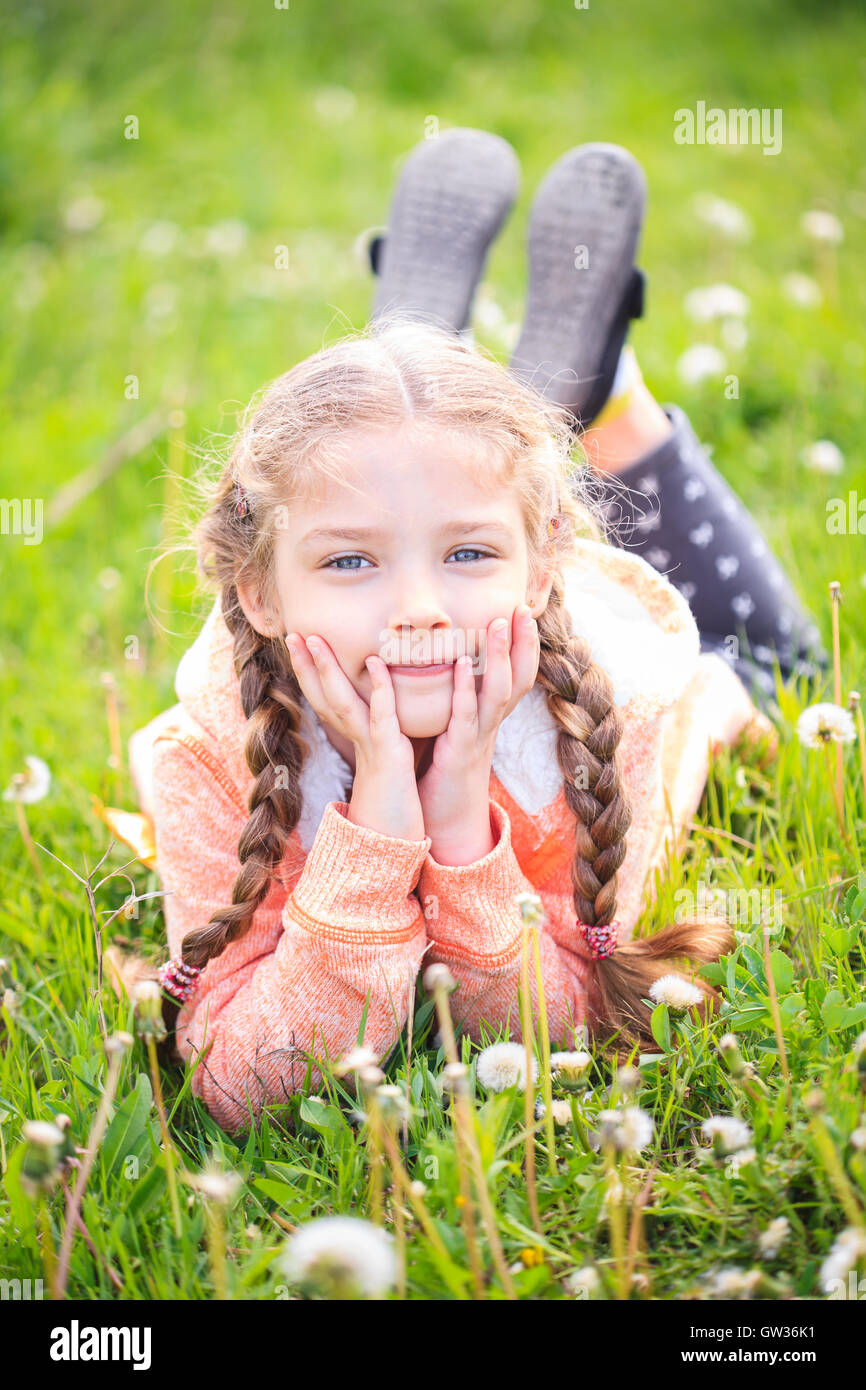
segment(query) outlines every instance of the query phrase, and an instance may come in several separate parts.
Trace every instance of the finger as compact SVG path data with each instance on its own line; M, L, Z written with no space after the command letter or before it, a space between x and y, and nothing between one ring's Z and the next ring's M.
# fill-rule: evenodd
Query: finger
M485 668L478 705L479 713L479 734L492 734L503 717L503 711L512 694L512 677L509 630L510 625L507 619L495 619L487 628L486 655Z
M452 695L452 709L448 727L449 741L455 745L474 743L478 736L479 707L472 656L464 655L457 659L454 668L454 677Z
M325 717L323 711L326 702L317 668L303 638L299 633L289 633L286 638L286 644L291 658L293 670L303 693L314 710L321 717Z
M392 680L386 663L376 655L371 655L364 661L371 678L371 694L369 708L369 725L371 739L391 738L399 729L399 722L396 710L396 698Z
M520 605L515 611L512 628L514 634L511 651L512 681L512 706L533 686L537 677L540 653L540 641L537 621L532 618L530 611L526 605Z
M327 643L317 634L312 634L305 640L319 683L324 710L316 708L317 713L349 737L365 737L369 727L367 706L355 690Z

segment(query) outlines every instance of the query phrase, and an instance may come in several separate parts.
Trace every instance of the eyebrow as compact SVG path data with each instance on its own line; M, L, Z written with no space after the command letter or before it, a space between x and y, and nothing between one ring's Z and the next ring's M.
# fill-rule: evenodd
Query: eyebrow
M388 533L378 528L318 528L308 532L300 544L307 544L322 540L341 540L353 542L383 539ZM436 536L442 536L474 532L494 533L513 540L513 531L508 527L497 522L465 520L446 523L435 531Z

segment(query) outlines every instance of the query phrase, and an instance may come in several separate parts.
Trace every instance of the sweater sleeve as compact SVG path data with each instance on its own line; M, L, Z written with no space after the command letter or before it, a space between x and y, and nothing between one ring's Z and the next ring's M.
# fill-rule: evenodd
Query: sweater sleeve
M370 998L363 1042L383 1056L399 1038L426 943L425 920L413 888L432 840L402 840L354 824L347 818L348 802L329 802L304 862L285 858L246 933L208 963L177 1019L177 1047L184 1062L196 1064L191 1087L223 1129L233 1132L250 1127L250 1114L303 1086L309 1057L334 1060L355 1044L367 994ZM229 904L238 867L237 844L247 818L241 806L188 746L164 739L154 749L154 811L159 871L167 895L164 904L171 954L177 954L187 933L205 925L216 910ZM312 1066L312 1086L321 1084L321 1072Z
M507 1024L509 1039L522 1039L518 994L520 980L523 925L517 895L530 892L541 898L545 913L538 936L547 1020L552 1045L574 1046L574 1029L584 1022L586 963L573 949L575 924L571 887L559 883L544 891L538 890L522 871L512 845L509 815L493 798L490 802L491 829L498 842L486 856L469 865L442 866L428 852L419 878L419 897L424 903L430 949L427 960L446 963L460 986L450 999L453 1018L475 1042L481 1040L480 1022L485 1021L494 1027ZM531 934L529 968L533 1017L537 1017L538 1001L534 953Z

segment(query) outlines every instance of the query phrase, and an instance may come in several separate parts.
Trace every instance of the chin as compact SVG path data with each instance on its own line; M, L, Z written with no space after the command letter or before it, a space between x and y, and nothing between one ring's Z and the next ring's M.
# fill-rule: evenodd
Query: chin
M437 737L447 729L451 714L451 704L449 699L444 708L435 708L432 704L427 708L421 707L421 702L402 701L398 698L396 702L396 710L400 728L405 736L416 739Z

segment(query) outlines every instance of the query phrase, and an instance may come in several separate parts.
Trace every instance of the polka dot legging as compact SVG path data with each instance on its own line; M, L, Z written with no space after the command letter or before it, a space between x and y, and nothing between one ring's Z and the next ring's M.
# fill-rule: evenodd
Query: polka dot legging
M609 538L623 548L637 553L668 578L689 602L700 633L702 651L714 651L733 666L757 703L764 706L775 697L774 659L778 659L782 680L804 674L810 682L821 680L828 663L815 622L802 607L790 583L750 513L714 467L683 412L674 405L665 408L673 430L667 440L609 482L609 475L595 474Z

